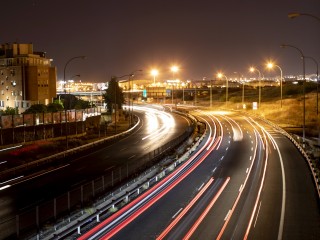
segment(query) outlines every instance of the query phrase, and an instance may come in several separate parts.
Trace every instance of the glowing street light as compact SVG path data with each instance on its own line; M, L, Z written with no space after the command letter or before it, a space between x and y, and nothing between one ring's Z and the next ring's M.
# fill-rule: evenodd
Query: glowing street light
M267 67L268 69L272 69L273 67L277 67L280 71L280 87L281 95L280 99L281 98L280 102L281 104L281 109L282 107L282 93L283 93L282 89L283 77L283 73L281 67L271 62L269 62L268 64L267 62Z
M175 80L175 72L176 74L179 70L178 66L175 65L171 67L172 75L173 79L171 80ZM174 102L174 84L172 84L172 105Z
M218 73L217 76L217 78L222 79L222 77L225 77L226 81L226 105L227 107L228 95L228 78L222 73Z
M250 67L249 71L253 73L253 72L257 71L259 75L259 97L258 106L260 109L261 105L261 73L258 69L254 67Z
M156 69L152 69L151 72L152 77L153 75L154 81L154 85L156 82L156 77L159 73L160 72Z
M175 73L179 71L179 70L178 66L175 66L175 65L171 67L171 70L173 74L173 79L174 81Z

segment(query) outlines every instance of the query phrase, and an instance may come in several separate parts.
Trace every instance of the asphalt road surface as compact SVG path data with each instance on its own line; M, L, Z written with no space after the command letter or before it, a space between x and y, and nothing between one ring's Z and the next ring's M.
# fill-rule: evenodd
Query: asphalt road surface
M64 193L104 174L109 170L123 162L127 162L134 161L143 155L163 145L183 133L190 124L190 120L181 115L164 113L162 110L157 111L153 108L144 109L140 108L135 111L142 122L133 133L120 141L108 146L102 147L98 150L91 152L72 160L70 163L58 168L54 168L31 176L24 176L13 181L10 181L11 187L0 190L0 223L7 222L6 219L15 219L16 215L33 208L36 206ZM4 233L6 230L1 228L6 226L0 224L0 227L0 232Z
M144 199L130 203L127 211L120 212L112 221L107 219L89 232L82 235L79 239L253 239L320 239L320 222L319 199L312 179L311 172L305 160L289 139L273 128L262 121L235 113L221 112L207 112L195 111L194 114L208 124L208 130L206 136L193 159L183 164L179 170L161 181L157 186L150 189ZM145 203L136 208L137 204ZM104 227L109 222L108 228Z

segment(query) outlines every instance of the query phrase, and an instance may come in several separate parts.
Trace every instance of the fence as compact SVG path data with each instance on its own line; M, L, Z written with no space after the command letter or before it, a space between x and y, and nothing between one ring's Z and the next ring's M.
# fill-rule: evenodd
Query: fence
M66 216L63 221L71 221L70 217L72 212L76 211L80 212L85 210L86 206L90 206L94 201L97 198L108 191L110 191L115 187L131 176L135 176L139 173L153 165L165 156L170 151L175 148L189 137L192 133L195 126L194 125L187 128L184 133L171 141L141 157L139 160L133 162L129 162L114 169L107 171L106 174L64 194L55 198L50 201L37 206L16 216L15 218L7 219L0 222L1 230L1 237L6 237L11 236L14 238L24 237L39 232L40 228L45 228L45 224L48 224L48 227L56 224L58 219L61 219L62 216Z
M46 113L22 114L14 115L0 115L0 146L19 143L38 140L57 137L66 135L66 133L71 134L77 134L85 132L85 123L88 117L100 115L101 109L93 108L89 108L87 109L62 111L58 112Z

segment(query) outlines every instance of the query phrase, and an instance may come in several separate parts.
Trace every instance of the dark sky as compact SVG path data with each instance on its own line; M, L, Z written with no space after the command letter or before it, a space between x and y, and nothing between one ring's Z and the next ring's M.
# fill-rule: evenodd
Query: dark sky
M279 74L276 69L271 75L263 66L267 59L273 59L282 68L284 75L293 74L302 74L302 62L297 51L291 48L279 48L282 43L293 45L301 49L304 55L314 57L320 64L320 21L304 15L294 19L287 18L289 12L307 13L320 17L320 0L145 0L1 0L1 21L0 42L34 43L34 51L46 51L48 57L53 59L53 63L58 69L58 78L62 79L65 63L72 57L82 55L88 56L86 60L77 59L68 65L66 77L81 74L82 81L103 82L108 81L112 75L123 75L142 68L144 75L136 78L150 78L149 72L152 67L158 68L160 72L159 79L167 79L171 76L170 67L173 63L180 67L179 77L185 79L199 79L212 77L219 70L230 76L237 72L247 75L248 67L254 65L266 76ZM306 60L307 73L315 73L316 66L311 60Z

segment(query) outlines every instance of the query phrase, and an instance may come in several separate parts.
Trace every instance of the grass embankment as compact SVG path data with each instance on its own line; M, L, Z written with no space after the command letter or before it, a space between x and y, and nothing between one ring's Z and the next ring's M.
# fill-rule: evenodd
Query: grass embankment
M281 107L280 87L263 87L261 90L261 107L257 110L252 110L252 102L258 102L258 89L249 89L245 95L245 102L247 102L247 107L246 111L255 113L275 123L290 132L298 135L302 135L303 121L304 108L303 93L303 89L301 85L287 84L283 86L283 92L282 105ZM316 85L313 83L306 83L305 90L306 94L305 109L305 131L307 137L318 137L318 125L320 121L319 114L317 122L317 110L316 112L317 102ZM241 91L236 91L230 94L231 107L236 108L240 106L234 101L239 99Z
M305 115L305 135L307 139L318 138L319 134L320 114L317 115L317 97L316 84L312 83L306 83L305 88L305 108L304 105L303 89L302 85L298 85L288 84L283 86L283 93L282 104L281 106L280 87L263 87L261 91L261 107L257 110L252 110L252 102L258 102L258 89L247 89L245 96L246 112L253 113L262 117L276 124L287 131L288 133L300 136L300 143L302 142L304 119L304 113ZM313 167L316 169L317 176L320 176L320 146L317 145L317 141L315 140L312 142L306 141L306 151L311 158ZM229 96L230 96L228 106L230 108L237 109L241 109L242 93L241 89L234 89ZM220 97L223 99L223 93Z
M28 163L33 161L39 159L59 153L66 150L66 137L60 137L56 138L44 140L40 140L23 144L21 148L14 149L5 154L2 154L2 157L8 161L8 167L13 167ZM68 148L70 149L78 147L98 140L103 138L112 136L115 134L115 130L114 125L109 125L106 132L100 131L96 128L91 129L85 134L77 135L68 137ZM117 125L117 133L119 133L128 130L128 121L124 122L119 122Z

